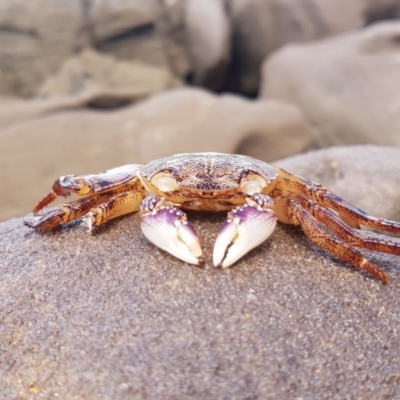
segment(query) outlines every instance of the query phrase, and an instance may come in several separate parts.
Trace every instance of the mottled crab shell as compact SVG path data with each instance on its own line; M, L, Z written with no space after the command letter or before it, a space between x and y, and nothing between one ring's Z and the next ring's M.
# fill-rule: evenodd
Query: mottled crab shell
M264 180L263 186L267 186L279 176L272 166L264 162L242 155L230 155L210 152L208 153L183 153L163 158L150 162L142 167L141 172L149 181L158 174L174 177L180 189L184 189L192 191L228 191L237 189L241 181L247 177L259 177Z

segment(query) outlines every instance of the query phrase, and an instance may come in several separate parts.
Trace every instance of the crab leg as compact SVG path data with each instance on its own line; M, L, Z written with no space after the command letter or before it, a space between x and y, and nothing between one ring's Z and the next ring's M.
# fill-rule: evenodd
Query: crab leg
M130 181L134 184L136 184L136 174L140 167L139 165L133 164L115 168L114 168L98 174L94 174L79 176L71 175L61 176L54 182L52 190L35 206L33 213L35 214L60 196L67 196L71 194L76 194L84 196L102 193L118 187L118 186L122 187Z
M196 233L192 225L187 219L186 214L179 209L173 203L166 201L164 197L153 194L144 199L141 206L142 223L141 224L142 230L147 239L160 248L178 258L191 264L200 265L204 264L202 250Z
M292 196L301 206L309 211L315 218L323 223L339 237L349 245L364 248L370 250L392 254L400 256L400 242L381 235L379 237L371 236L369 232L365 231L361 234L359 230L353 228L344 223L337 214L330 209L326 208L318 203L308 199L300 195L292 195Z
M354 228L362 229L364 227L368 227L375 230L400 235L400 223L371 216L362 210L352 205L328 190L321 185L309 180L287 172L281 168L275 167L280 176L279 190L294 193L301 194L307 197L312 196L312 199L338 212L343 220L349 225Z
M90 232L96 227L101 225L110 220L123 215L138 211L142 200L144 196L141 191L131 191L133 192L122 193L110 198L93 209L83 217L83 222L88 228Z
M112 195L110 199L110 192L91 196L76 200L70 203L64 204L42 215L36 215L27 217L24 221L25 225L32 228L44 230L48 230L53 229L63 223L70 222L84 216L83 220L90 232L95 227L101 225L109 220L128 213L138 211L140 203L143 198L143 194L138 191L129 192Z
M374 264L367 259L357 250L339 238L327 232L326 225L318 221L309 211L304 208L295 199L291 199L288 201L289 211L289 217L292 223L299 224L306 235L313 243L342 260L357 268L360 268L365 270L386 284L388 280L386 274Z
M213 257L214 266L220 266L223 268L229 267L248 252L262 243L271 235L275 228L277 219L273 210L274 205L272 199L268 196L260 194L256 194L248 198L246 204L238 207L229 212L227 219L223 225L217 237L214 248Z
M79 199L69 203L63 204L56 208L52 209L41 215L29 215L24 220L24 225L29 226L27 227L43 230L50 230L55 228L61 224L64 223L70 222L86 214L91 209L104 201L105 197L100 195Z
M355 228L362 229L366 227L382 232L391 233L398 235L400 235L400 223L398 222L376 217L371 216L362 210L354 206L332 193L325 189L317 192L316 197L321 199L321 203L337 211L347 224Z

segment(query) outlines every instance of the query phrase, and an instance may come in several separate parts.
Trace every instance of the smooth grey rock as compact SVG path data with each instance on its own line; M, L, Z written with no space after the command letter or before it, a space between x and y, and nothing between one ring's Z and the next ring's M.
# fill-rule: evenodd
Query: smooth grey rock
M276 399L281 398L395 398L400 390L398 375L399 362L400 276L399 257L374 254L373 258L391 277L387 286L315 249L297 228L279 225L270 239L227 271L210 267L213 242L224 217L218 214L189 213L201 238L208 263L204 269L188 265L157 249L142 236L138 215L132 215L113 221L91 236L76 223L59 231L41 234L24 227L20 218L0 223L0 369L2 373L2 397L9 398L141 399L178 398ZM376 177L393 185L399 184L399 150L371 147L322 151L285 161L281 165L315 169L316 173L363 200L362 183L369 174L374 188L381 186ZM341 170L346 155L354 167L351 174ZM377 190L369 190L371 201L379 201L380 195ZM339 169L330 168L334 155L338 161ZM379 153L383 162L378 168L374 163Z
M63 64L57 74L47 79L37 92L39 97L76 96L82 96L95 90L101 90L109 93L109 102L103 105L99 104L98 107L107 108L118 107L122 92L127 98L131 92L134 95L139 92L151 94L157 93L171 88L183 86L183 82L173 76L169 69L134 61L122 61L108 55L100 53L91 49L87 49L79 54L69 58ZM115 104L110 101L114 98ZM97 105L93 101L93 107Z
M262 98L276 99L293 103L302 110L313 127L313 139L315 147L325 147L335 145L364 144L395 145L400 147L400 97L397 89L400 85L400 71L398 61L400 53L400 45L398 39L400 32L400 19L381 22L367 28L305 45L289 45L278 51L265 61L262 70L263 79L260 90Z
M70 56L77 49L89 43L89 32L84 29L84 18L82 12L82 0L70 0L66 2L56 2L52 0L37 0L27 2L23 0L1 0L0 5L0 93L27 97L32 95L39 84L50 74L54 73L65 58Z
M188 52L183 43L185 39L177 40L175 31L169 26L161 33L161 27L170 24L175 9L164 8L156 0L70 0L66 1L38 0L27 2L23 0L1 0L0 5L0 94L32 97L47 78L55 74L64 62L84 49L92 48L126 60L133 60L166 69L179 78L183 78L190 69ZM183 12L179 30L184 31L182 24Z
M361 28L364 24L364 15L367 11L366 0L310 0L306 2L294 0L229 0L228 4L230 9L232 30L234 39L232 43L232 62L230 68L230 75L228 79L228 88L242 93L255 94L259 91L260 81L260 68L263 59L286 44L293 43L309 42L348 31Z
M231 41L231 34L230 23L223 0L204 0L200 2L197 0L188 0L185 23L186 22L188 34L189 50L192 62L194 84L218 91L223 89L225 84L226 70L230 59Z

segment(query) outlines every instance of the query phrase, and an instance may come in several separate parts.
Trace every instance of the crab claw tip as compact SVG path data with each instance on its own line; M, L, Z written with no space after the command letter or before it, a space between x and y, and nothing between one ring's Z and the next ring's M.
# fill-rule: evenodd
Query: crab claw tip
M224 268L228 266L223 263L227 250L237 237L238 235L238 229L236 224L232 220L228 219L223 225L221 229L218 234L217 239L214 246L213 257L213 263L215 267L219 267Z
M266 210L246 205L237 208L230 212L227 220L223 225L219 233L214 247L213 258L213 262L216 267L226 268L230 266L252 249L256 247L262 243L271 235L275 228L277 219L274 212L268 209Z

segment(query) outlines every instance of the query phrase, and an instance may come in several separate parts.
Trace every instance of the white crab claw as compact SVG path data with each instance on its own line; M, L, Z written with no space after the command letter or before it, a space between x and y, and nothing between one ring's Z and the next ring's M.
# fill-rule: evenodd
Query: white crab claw
M142 230L147 239L160 248L178 258L188 263L198 265L204 264L202 256L202 250L197 236L191 223L186 219L186 215L179 209L171 206L160 207L157 211L150 212L143 215L141 224Z
M263 209L259 207L255 207L246 204L233 210L228 214L228 218L223 225L217 237L214 248L213 255L213 260L214 266L220 266L223 268L229 267L248 252L262 243L271 235L275 228L277 219L274 212L269 209Z

